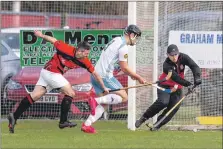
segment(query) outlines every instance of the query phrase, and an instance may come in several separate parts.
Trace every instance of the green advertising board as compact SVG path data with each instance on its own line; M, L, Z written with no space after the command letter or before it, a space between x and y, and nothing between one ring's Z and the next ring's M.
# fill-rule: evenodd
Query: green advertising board
M123 35L123 30L43 30L42 33L56 38L57 40L61 40L71 45L76 46L78 42L82 41L83 40L88 41L92 46L91 53L90 51L89 57L93 65L94 64L95 64L99 58L102 50L103 48L112 38ZM37 38L34 34L33 31L23 30L21 31L20 32L20 56L21 66L44 66L46 62L48 62L56 51L52 43L46 41L41 38Z

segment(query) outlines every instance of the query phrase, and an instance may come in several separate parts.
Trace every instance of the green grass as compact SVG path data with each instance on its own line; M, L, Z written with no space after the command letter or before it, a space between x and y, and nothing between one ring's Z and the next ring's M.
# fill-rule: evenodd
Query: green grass
M8 131L7 122L2 122L1 131L1 147L4 148L67 148L132 148L172 148L170 149L179 148L208 148L206 149L222 148L222 131L200 131L196 133L189 131L169 131L163 130L156 132L152 132L144 130L131 131L127 129L127 126L125 122L117 121L99 121L96 123L94 125L98 132L97 134L86 134L80 131L81 121L78 121L78 126L75 128L68 128L61 130L58 127L58 122L54 120L47 121L39 120L31 121L25 120L27 121L18 121L18 125L17 125L15 130L15 134L9 134Z

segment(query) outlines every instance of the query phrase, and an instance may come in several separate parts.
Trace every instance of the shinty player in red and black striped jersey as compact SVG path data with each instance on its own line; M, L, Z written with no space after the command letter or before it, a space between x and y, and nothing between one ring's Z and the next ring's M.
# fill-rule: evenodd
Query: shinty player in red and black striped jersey
M42 70L41 70L39 79L32 93L28 94L23 98L15 112L8 115L9 125L9 132L14 134L14 128L17 120L22 114L24 112L36 101L40 99L46 92L56 88L56 89L60 89L61 92L65 94L61 104L61 110L60 117L59 128L74 127L78 124L68 121L67 117L73 97L76 95L72 88L70 83L64 78L63 74L67 72L69 69L73 69L79 67L87 69L95 78L100 84L103 89L104 89L105 93L109 93L108 89L105 86L101 78L95 70L93 66L88 58L90 52L91 46L88 42L82 41L78 43L77 48L65 43L62 41L50 36L42 34L42 31L34 31L35 36L39 37L53 44L57 51L53 56L50 61L47 62Z

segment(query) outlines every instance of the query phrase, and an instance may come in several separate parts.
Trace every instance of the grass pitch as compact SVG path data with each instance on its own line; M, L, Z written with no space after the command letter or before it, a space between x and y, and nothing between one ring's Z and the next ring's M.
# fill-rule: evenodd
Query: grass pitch
M143 130L131 131L127 129L127 125L125 122L117 121L99 121L94 124L95 127L98 132L97 134L87 134L80 131L82 121L78 121L78 126L74 128L68 128L60 130L58 127L58 121L54 120L45 121L41 120L26 120L24 121L18 121L15 130L15 134L9 134L7 125L9 124L6 122L2 122L1 127L1 148L24 148L40 148L38 149L45 148L95 148L99 149L106 148L122 149L123 148L162 148L162 149L166 148L173 149L177 148L192 149L196 148L205 149L203 148L210 149L222 148L222 131L200 131L196 133L192 131L167 131L162 130L155 132L151 132L147 130Z

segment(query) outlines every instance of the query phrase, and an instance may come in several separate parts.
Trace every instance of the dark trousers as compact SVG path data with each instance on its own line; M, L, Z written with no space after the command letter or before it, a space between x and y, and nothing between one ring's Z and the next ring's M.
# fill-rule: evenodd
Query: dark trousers
M175 92L170 94L162 91L158 89L157 88L157 92L158 98L146 111L143 115L146 119L152 118L154 115L158 114L161 110L166 109L161 113L163 114L159 115L157 121L158 121L174 106L182 97L182 90L178 90ZM158 127L159 128L169 122L179 109L180 107L180 105L178 105L166 118Z

